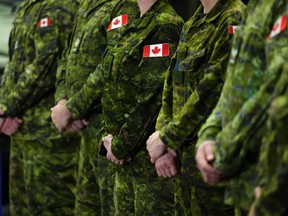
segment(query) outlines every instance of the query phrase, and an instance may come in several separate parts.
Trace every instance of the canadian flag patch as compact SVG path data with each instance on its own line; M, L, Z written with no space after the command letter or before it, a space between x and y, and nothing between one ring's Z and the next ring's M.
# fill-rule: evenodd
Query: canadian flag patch
M169 43L162 43L164 44L160 44L148 45L144 46L143 53L143 58L150 57L162 57L169 56Z
M123 14L123 15L113 18L108 27L107 31L121 27L127 24L128 22L128 14Z
M267 38L267 40L269 40L277 35L286 29L287 25L287 16L283 16L279 18L278 18L273 27L271 31L271 32Z
M42 18L42 19L38 21L38 27L41 27L39 28L43 27L47 27L51 25L51 19L48 17L44 18Z
M228 30L231 35L234 35L236 32L239 26L234 26L232 25L228 27Z

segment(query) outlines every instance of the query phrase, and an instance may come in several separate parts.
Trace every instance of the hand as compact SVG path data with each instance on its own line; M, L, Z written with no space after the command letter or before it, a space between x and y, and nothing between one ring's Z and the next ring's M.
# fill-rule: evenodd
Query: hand
M103 144L107 151L107 156L106 154L107 159L111 161L116 164L123 165L125 161L124 159L119 160L114 156L112 152L111 147L113 136L110 134L102 138Z
M19 127L22 122L22 120L16 117L17 118L13 118L7 117L9 118L5 118L4 122L2 123L1 132L2 133L6 135L11 136L16 133Z
M52 113L51 114L51 118L53 122L60 132L62 132L69 124L73 119L72 120L72 115L68 109L66 108L66 104L67 100L63 100L65 99L58 101L57 105L52 108L51 109Z
M158 176L161 176L166 178L169 177L173 177L180 173L180 167L179 158L175 150L168 148L166 153L158 159L156 161L155 166Z
M254 191L255 201L253 203L250 208L248 216L254 216L256 215L255 210L256 202L260 197L262 193L262 188L258 186L254 189Z
M89 122L84 119L82 120L73 120L72 123L69 124L66 128L67 131L72 132L77 132L81 130L81 129L89 124Z
M161 132L157 131L153 133L146 142L147 146L147 149L151 159L151 163L155 163L157 159L161 157L163 154L167 152L167 147L162 141L160 138L160 133Z
M202 175L205 182L211 185L213 185L219 182L220 182L220 173L217 169L213 167L212 163L215 159L214 152L215 141L209 140L204 142L203 142L198 149L196 153L196 161L198 169L200 170Z
M0 130L5 121L5 118L0 118Z

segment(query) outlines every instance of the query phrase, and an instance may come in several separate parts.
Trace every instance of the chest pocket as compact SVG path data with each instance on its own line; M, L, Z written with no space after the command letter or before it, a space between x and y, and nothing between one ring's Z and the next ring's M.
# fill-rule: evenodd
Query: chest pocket
M203 73L201 69L206 63L206 49L203 49L193 54L186 53L186 57L181 61L177 60L176 62L175 69L175 74L177 73L182 74L183 78L182 77L182 83L187 83L194 84L199 82L203 75ZM175 78L177 78L176 76L174 79L175 82ZM178 78L179 81L181 79Z

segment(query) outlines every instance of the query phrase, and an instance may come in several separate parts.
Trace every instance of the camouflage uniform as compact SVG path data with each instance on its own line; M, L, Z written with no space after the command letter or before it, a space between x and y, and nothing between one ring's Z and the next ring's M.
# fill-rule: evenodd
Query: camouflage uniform
M112 30L112 36L108 35L108 47L105 52L101 65L98 66L94 74L89 77L90 81L90 85L85 85L80 92L75 95L78 99L67 104L67 107L72 110L73 115L80 117L83 113L82 104L88 104L101 98L105 127L102 128L108 132L101 135L104 136L110 133L114 135L112 146L112 150L116 157L123 158L130 154L133 158L133 162L124 167L119 167L116 176L114 198L116 205L116 215L140 215L155 214L155 210L164 214L171 209L170 202L173 206L173 192L164 188L169 185L159 183L154 167L149 161L149 157L145 149L145 142L148 136L154 128L155 118L159 110L161 94L165 71L168 66L169 56L156 58L142 58L143 48L147 45L168 43L170 47L170 54L174 51L177 43L182 21L166 0L158 0L141 18L137 12L137 18L132 22L128 23L126 28ZM157 199L160 194L163 194L162 206ZM160 49L158 46L154 51L157 53ZM168 195L169 203L164 203L166 200ZM129 73L133 71L133 76ZM141 74L145 72L145 77ZM139 12L139 8L135 11Z
M258 166L258 170L261 180L259 184L262 188L261 197L254 202L255 214L260 216L275 216L288 214L287 201L287 196L288 192L286 187L287 179L287 135L285 129L287 122L287 93L288 67L287 63L288 57L288 32L287 23L288 11L287 2L282 1L281 8L286 6L285 10L280 12L274 21L275 23L267 40L265 48L266 54L266 73L269 74L263 83L257 93L244 104L234 121L233 131L238 131L238 134L244 133L248 136L244 140L238 139L244 144L241 151L244 153L247 148L253 142L255 136L262 136L260 156L260 161Z
M88 0L81 3L67 47L57 71L57 90L55 96L56 101L63 99L67 99L69 103L74 100L73 96L79 91L86 82L90 74L92 74L100 61L107 44L107 29L111 20L112 12L115 16L120 12L118 9L120 4L118 0ZM110 163L103 157L98 157L99 147L101 136L100 130L101 120L100 114L101 112L101 106L95 101L85 112L83 118L89 121L89 125L82 131L82 142L80 152L76 199L76 204L75 215L113 215L113 189L114 179L110 170ZM125 12L136 8L135 1L122 1L121 4L126 3Z
M227 178L234 177L229 183L227 190L227 203L236 205L238 208L238 214L247 214L253 195L253 188L257 185L259 175L256 171L256 164L258 160L258 154L263 134L262 129L255 133L266 117L262 115L255 115L255 112L260 112L266 107L269 100L256 103L257 96L253 97L265 80L273 77L273 67L265 71L267 59L270 54L265 55L265 45L266 39L270 32L275 20L283 11L284 1L269 1L265 0L261 1L256 0L249 3L249 13L245 25L239 29L235 38L227 71L227 78L221 96L217 105L199 133L199 138L198 143L202 143L205 140L216 140L215 150L216 160L213 165L220 170L223 176ZM253 140L247 141L253 133ZM250 97L250 101L246 102Z
M78 158L77 154L79 146L73 141L79 138L75 136L67 136L58 132L52 123L50 117L50 109L54 104L54 89L57 60L60 56L72 25L73 18L78 6L77 1L71 0L56 1L52 0L25 0L21 5L13 23L13 28L10 35L9 50L9 62L6 66L0 90L1 98L0 108L4 111L6 116L23 118L22 126L12 138L11 142L10 175L10 193L11 215L72 215L75 201L74 192Z
M160 139L171 148L179 150L181 158L181 176L177 179L179 187L176 195L177 209L177 215L224 215L233 212L233 208L223 205L223 199L224 195L223 188L209 187L205 185L195 165L194 156L194 151L197 131L203 122L216 104L221 91L224 80L224 74L228 60L232 36L229 32L229 26L234 26L239 24L243 13L244 5L241 1L234 1L230 0L226 1L220 0L208 14L203 15L203 6L199 7L194 16L189 19L184 26L180 37L180 41L176 53L172 59L168 75L166 79L162 101L163 105L157 120L156 130L160 130Z

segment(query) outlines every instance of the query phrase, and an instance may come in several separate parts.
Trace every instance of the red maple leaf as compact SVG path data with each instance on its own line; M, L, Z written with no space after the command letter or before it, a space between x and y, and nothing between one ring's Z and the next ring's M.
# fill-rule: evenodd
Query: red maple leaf
M272 31L276 31L279 27L279 23L276 23L273 27Z
M162 50L160 49L159 49L156 45L153 50L152 49L153 54L157 54Z
M120 20L118 19L116 19L113 24L116 25L120 23Z

